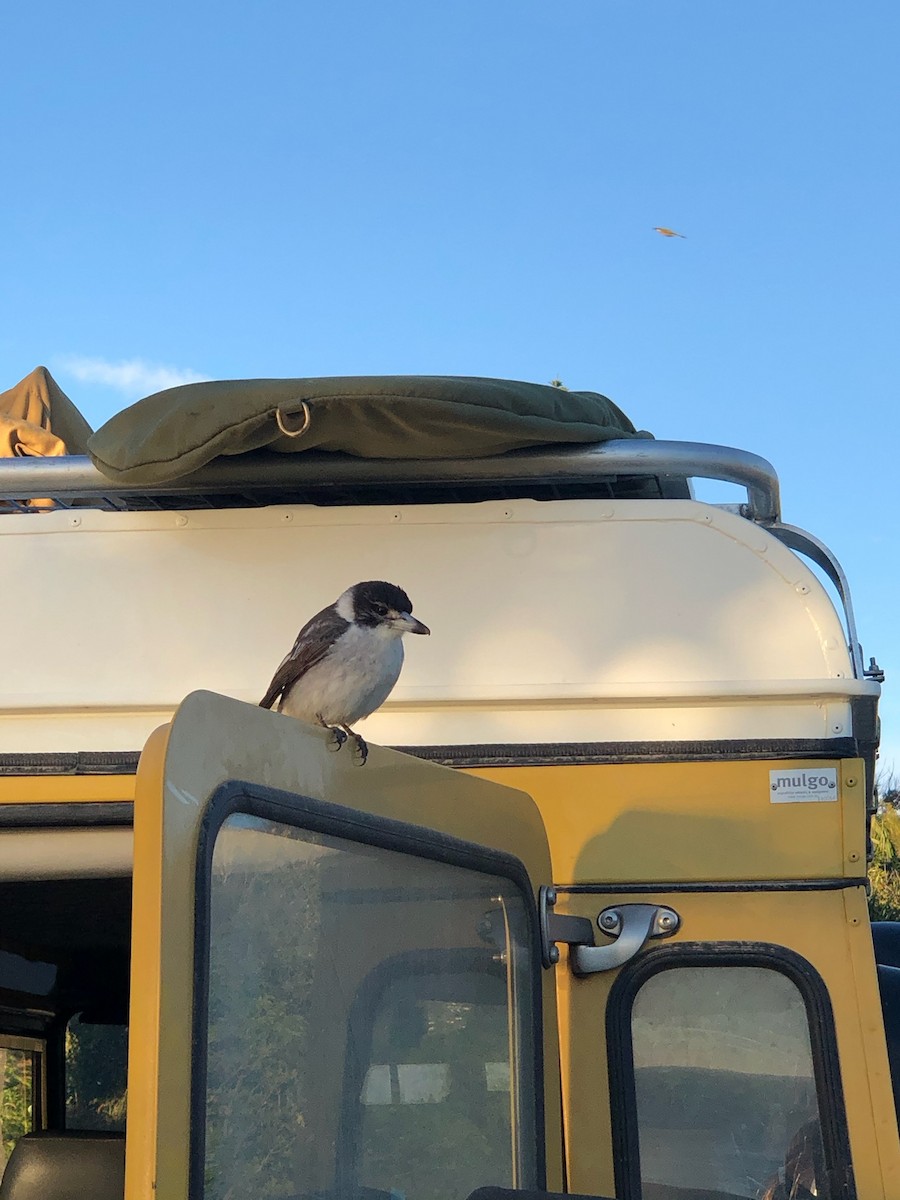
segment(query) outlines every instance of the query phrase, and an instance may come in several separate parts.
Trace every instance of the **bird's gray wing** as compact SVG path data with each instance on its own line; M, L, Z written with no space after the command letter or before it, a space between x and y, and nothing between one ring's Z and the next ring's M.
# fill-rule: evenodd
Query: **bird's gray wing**
M336 640L348 627L348 622L338 615L332 606L316 615L301 629L292 649L279 666L259 706L271 709L276 701L282 700L295 683L312 667L324 659L332 648Z

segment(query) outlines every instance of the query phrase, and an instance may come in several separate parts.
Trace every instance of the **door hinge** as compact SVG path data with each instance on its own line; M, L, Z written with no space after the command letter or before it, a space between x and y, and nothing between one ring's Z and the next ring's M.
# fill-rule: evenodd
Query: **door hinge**
M648 940L672 936L681 926L680 916L672 908L642 903L627 903L606 908L597 916L597 927L614 942L599 946L595 945L594 924L589 918L556 914L553 910L557 900L557 890L551 884L539 889L539 910L541 937L542 963L547 969L559 962L560 954L557 943L564 943L570 946L569 962L575 975L585 975L611 970L623 965L636 955Z

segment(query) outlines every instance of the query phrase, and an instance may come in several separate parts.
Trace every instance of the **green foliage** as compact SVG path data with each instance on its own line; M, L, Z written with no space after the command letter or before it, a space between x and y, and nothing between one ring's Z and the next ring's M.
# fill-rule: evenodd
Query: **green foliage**
M26 1051L2 1047L0 1051L0 1077L3 1089L0 1099L0 1137L4 1164L18 1138L32 1129L32 1056Z
M66 1036L66 1124L69 1129L124 1131L126 1114L127 1030L123 1025L84 1023L74 1016L68 1026Z
M900 920L900 813L897 806L900 802L900 787L895 777L891 775L878 781L879 811L873 819L871 831L873 850L873 860L869 873L872 892L869 903L871 920Z
M307 1114L310 1101L304 1067L320 1048L310 1039L308 1006L314 958L318 949L318 873L315 863L269 869L260 850L260 870L214 867L211 917L205 1195L213 1200L264 1200L296 1194L296 1162L308 1140ZM259 836L248 831L243 834L253 849Z
M444 1200L449 1195L465 1196L486 1183L511 1186L511 1141L509 1086L486 1091L486 1063L502 1067L510 1061L505 979L481 977L482 992L475 1003L427 999L429 988L449 994L466 979L449 974L399 979L379 997L375 1011L371 1055L373 1063L403 1064L426 1063L447 1074L433 1081L438 1085L429 1102L403 1103L398 1096L392 1103L362 1104L358 1110L359 1180L362 1184L417 1200ZM427 1154L428 1171L422 1171L422 1160ZM424 998L415 999L419 989Z
M498 882L425 860L400 872L396 853L373 849L340 849L317 835L238 814L218 834L211 878L204 1196L208 1200L283 1200L356 1194L357 1185L420 1200L465 1196L483 1183L511 1184L511 1109L507 1078L510 1051L506 970L480 932ZM414 931L398 921L398 905L410 921L406 889L417 897Z

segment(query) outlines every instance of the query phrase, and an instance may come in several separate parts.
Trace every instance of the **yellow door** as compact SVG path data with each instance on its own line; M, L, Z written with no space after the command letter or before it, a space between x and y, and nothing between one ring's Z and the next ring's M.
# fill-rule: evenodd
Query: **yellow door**
M747 760L685 761L495 770L490 776L528 790L544 812L554 862L555 904L545 906L548 942L556 937L568 1183L574 1192L617 1196L621 1200L823 1200L900 1196L898 1135L865 894L866 819L863 765L859 760Z
M372 746L366 766L328 748L325 731L209 693L194 693L146 745L137 777L126 1200L220 1200L357 1195L412 1200L462 1200L479 1185L533 1188L561 1186L557 1033L552 975L541 970L534 889L551 877L543 820L528 795Z
M565 896L567 912L578 912L597 935L595 946L570 947L558 970L570 1032L567 1120L573 1187L608 1191L625 1200L690 1200L699 1195L731 1200L777 1200L781 1197L827 1196L833 1200L884 1195L870 1085L866 1061L852 957L853 925L845 937L848 920L865 920L865 898L858 892L719 885L718 889L669 885L665 890L647 887L583 891ZM854 1107L848 1107L845 1083L851 1085ZM871 1185L864 1191L855 1185L855 1175ZM857 1154L851 1155L850 1117Z

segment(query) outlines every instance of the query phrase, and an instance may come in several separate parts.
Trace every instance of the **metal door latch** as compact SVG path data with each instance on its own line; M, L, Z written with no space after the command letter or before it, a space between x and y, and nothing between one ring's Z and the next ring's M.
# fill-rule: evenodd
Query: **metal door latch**
M592 922L586 917L564 916L552 912L557 900L557 890L551 886L542 886L539 893L539 908L543 966L549 967L557 963L560 957L557 943L564 942L571 947L569 960L575 975L585 975L615 969L634 957L648 940L671 936L679 929L681 922L678 913L667 907L641 903L622 904L604 909L597 918L597 925L604 934L615 939L611 944L596 946Z

